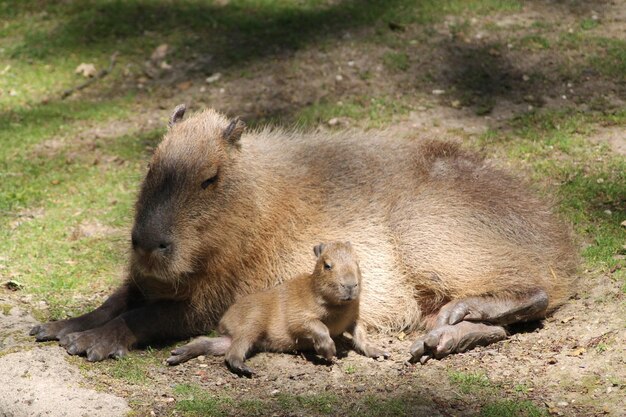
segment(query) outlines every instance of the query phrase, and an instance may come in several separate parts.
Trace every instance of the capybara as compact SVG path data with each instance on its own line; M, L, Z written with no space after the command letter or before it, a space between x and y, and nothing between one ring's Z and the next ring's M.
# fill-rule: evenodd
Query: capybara
M557 220L546 203L532 194L524 183L455 144L443 141L402 139L389 132L303 132L263 129L245 134L245 124L238 119L230 120L214 110L204 110L183 121L185 109L181 104L171 116L169 129L153 155L137 199L128 278L99 308L80 317L35 326L30 333L40 340L58 339L70 354L84 354L90 362L124 354L131 348L163 340L179 340L209 332L238 296L264 290L307 270L308 249L319 241L350 240L360 256L365 287L361 296L360 319L366 327L383 331L411 331L422 325L429 331L411 346L411 360L424 362L506 337L505 326L516 322L540 319L572 296L578 255L567 227Z
M362 281L357 257L350 243L337 241L315 246L314 251L317 259L313 273L300 275L266 291L247 295L240 299L228 309L219 323L218 330L222 336L215 338L201 337L172 351L172 355L167 361L171 366L201 355L224 355L228 367L237 374L250 376L255 372L244 364L246 356L253 351L263 351L284 352L313 349L327 360L331 360L336 354L336 347L333 339L347 332L352 336L352 345L357 352L369 357L388 357L389 354L371 346L367 340L366 333L359 321L359 303Z

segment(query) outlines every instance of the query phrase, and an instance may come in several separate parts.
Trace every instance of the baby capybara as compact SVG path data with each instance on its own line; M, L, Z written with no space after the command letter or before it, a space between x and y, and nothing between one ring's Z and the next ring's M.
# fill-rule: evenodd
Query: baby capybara
M224 355L229 368L237 374L250 376L255 372L244 364L245 357L253 351L264 351L283 352L314 349L318 354L329 360L337 353L333 339L347 332L351 334L353 346L356 351L368 357L389 357L388 353L373 347L368 343L365 331L359 321L359 305L362 282L361 274L355 252L349 242L332 242L315 246L314 250L317 260L313 273L300 275L269 290L245 296L229 308L220 322L218 329L222 336L216 338L200 337L185 345L172 351L172 355L167 361L171 366L201 355Z

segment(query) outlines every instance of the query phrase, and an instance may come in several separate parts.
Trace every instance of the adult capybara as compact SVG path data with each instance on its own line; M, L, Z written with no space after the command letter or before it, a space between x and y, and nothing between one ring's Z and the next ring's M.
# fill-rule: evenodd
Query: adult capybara
M90 362L124 354L129 348L162 340L182 339L210 331L238 296L269 288L308 268L308 249L318 241L349 239L360 256L365 285L361 298L361 318L366 327L384 331L411 330L423 325L431 331L411 346L412 360L423 361L505 338L504 326L516 322L540 319L572 295L577 256L566 227L557 221L546 204L531 194L523 183L449 142L406 140L384 132L301 133L267 129L244 134L244 124L208 109L183 121L184 106L177 107L172 115L169 130L153 155L137 200L128 277L123 285L98 309L79 317L37 326L30 332L39 340L58 339L70 354L84 354Z
M315 246L314 251L317 259L313 273L300 275L268 290L244 296L229 308L219 322L218 330L222 336L214 338L202 337L172 351L172 355L167 361L171 366L201 355L225 355L226 364L233 372L250 377L255 372L244 364L247 355L253 351L263 351L284 352L313 349L329 361L337 354L334 339L348 332L352 337L352 345L357 352L369 357L389 357L388 353L369 345L364 328L359 322L359 303L362 284L361 274L356 255L350 243L337 241Z

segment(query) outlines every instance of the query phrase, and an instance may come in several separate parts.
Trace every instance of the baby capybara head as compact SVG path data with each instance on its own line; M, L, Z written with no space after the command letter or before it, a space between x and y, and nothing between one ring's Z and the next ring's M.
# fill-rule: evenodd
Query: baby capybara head
M316 286L326 301L331 304L341 304L358 299L361 291L361 275L356 254L350 242L331 242L327 243L322 243L314 247L314 252L317 257L317 260L313 274Z
M137 200L135 222L132 232L133 264L142 274L166 281L175 280L194 271L203 254L211 253L210 235L216 231L210 225L217 222L219 212L228 208L229 194L233 188L231 170L239 147L238 143L246 124L237 119L232 121L212 110L207 110L183 121L186 106L180 105L174 111L170 119L168 132L153 154Z

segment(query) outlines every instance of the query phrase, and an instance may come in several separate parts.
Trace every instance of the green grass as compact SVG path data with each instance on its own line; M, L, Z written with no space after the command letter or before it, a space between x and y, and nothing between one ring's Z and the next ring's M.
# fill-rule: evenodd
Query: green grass
M354 98L345 101L332 103L326 101L322 101L311 105L302 109L295 115L296 124L306 127L311 127L325 123L334 118L349 118L352 122L364 120L367 127L382 127L389 123L395 117L407 114L410 110L410 106L402 101L391 97L371 97L363 96Z
M546 417L550 414L543 408L541 408L529 401L502 400L483 406L479 415L481 417Z
M198 416L217 417L229 415L226 408L232 406L232 399L225 397L219 397L211 395L198 386L191 384L179 384L174 387L174 394L177 399L176 406L176 410L187 416Z
M451 383L457 385L462 393L467 394L494 387L484 373L470 373L458 371L451 371L448 376Z
M385 66L389 69L397 71L408 71L410 64L408 55L404 53L390 52L386 52L383 57L383 62Z
M132 352L122 358L98 364L104 372L115 378L122 380L127 383L133 385L145 385L150 383L147 368L150 366L159 366L160 362L151 351L145 352Z
M329 415L333 413L339 405L339 398L332 394L318 394L302 395L280 394L276 398L276 402L283 411L289 411L294 412L304 410L306 411L324 415Z

